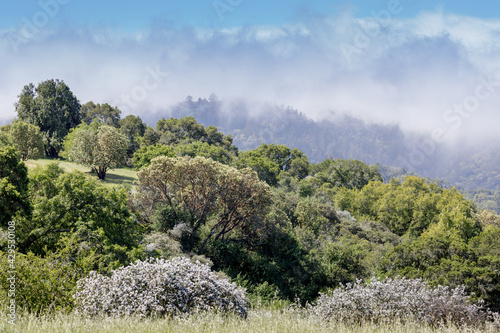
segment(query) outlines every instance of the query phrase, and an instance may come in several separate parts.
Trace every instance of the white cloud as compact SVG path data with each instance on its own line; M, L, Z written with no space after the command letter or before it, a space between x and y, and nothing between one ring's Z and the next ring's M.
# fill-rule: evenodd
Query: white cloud
M443 119L444 111L473 94L482 77L488 77L500 64L500 20L488 20L431 12L412 19L393 20L381 26L372 19L354 19L347 13L338 17L304 18L299 24L275 27L245 27L221 30L201 29L177 29L156 24L151 30L132 34L117 33L111 30L92 30L64 28L51 31L20 45L17 53L9 45L8 32L0 32L0 60L2 64L0 90L0 122L15 116L13 105L24 84L53 78L64 79L83 104L88 101L116 103L124 109L128 108L123 96L136 93L130 112L141 113L164 110L188 96L207 97L213 92L223 100L245 98L251 101L290 105L313 117L328 117L334 112L345 112L379 122L397 122L407 129L430 130L436 127L451 127ZM461 128L449 132L456 136L488 130L492 135L498 131L490 124L498 120L497 111L500 105L500 86L490 98L481 102L476 112L462 122ZM158 67L169 76L153 89L141 89L149 69ZM356 49L347 60L342 49L346 44Z

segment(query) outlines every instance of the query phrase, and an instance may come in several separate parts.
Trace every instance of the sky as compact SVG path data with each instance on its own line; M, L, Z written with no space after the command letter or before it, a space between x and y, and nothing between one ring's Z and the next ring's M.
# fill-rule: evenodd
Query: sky
M90 101L118 106L126 114L146 114L164 112L188 96L207 98L213 93L224 102L230 112L231 101L244 100L257 114L262 104L290 105L314 119L333 118L341 114L349 114L370 122L398 124L405 130L424 131L430 135L444 132L450 142L459 138L500 138L498 127L500 104L500 3L493 1L368 0L336 1L312 0L265 1L261 0L110 1L82 0L32 0L14 1L0 0L0 124L8 122L16 115L14 104L24 85L51 79L63 80L83 104Z

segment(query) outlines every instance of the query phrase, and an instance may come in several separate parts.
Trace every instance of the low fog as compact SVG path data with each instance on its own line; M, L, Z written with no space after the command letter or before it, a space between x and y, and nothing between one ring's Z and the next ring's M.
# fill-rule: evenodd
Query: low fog
M24 34L23 29L0 31L0 118L0 124L15 118L14 104L24 85L54 78L64 80L83 104L89 101L117 105L126 114L148 115L165 112L188 96L207 98L212 94L217 95L230 113L230 105L243 100L257 113L262 104L289 105L315 120L330 119L346 114L369 122L400 125L403 130L424 132L430 135L437 130L442 131L448 143L498 138L500 95L500 22L433 12L423 13L415 18L382 20L374 18L356 19L347 12L337 17L303 16L295 23L282 26L252 26L230 29L198 29L174 27L171 23L157 20L146 30L128 35L109 29L80 28L69 25L38 32L20 41L14 38Z

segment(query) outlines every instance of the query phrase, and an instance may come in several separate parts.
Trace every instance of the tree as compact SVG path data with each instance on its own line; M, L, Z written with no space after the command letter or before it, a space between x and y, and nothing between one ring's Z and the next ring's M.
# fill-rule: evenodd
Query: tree
M127 152L129 157L132 157L135 151L139 150L140 145L140 141L146 132L147 126L141 119L140 117L132 115L128 115L128 116L120 120L119 124L121 132L125 134L125 135L129 140L130 144Z
M15 106L16 111L19 119L26 122L39 127L44 139L45 151L46 156L57 157L62 147L62 140L68 133L70 129L78 125L81 121L80 104L69 88L63 81L55 80L48 80L41 83L35 88L32 83L24 87Z
M155 144L157 145L148 146L141 148L134 153L133 158L133 163L135 170L139 170L142 168L150 165L152 159L156 157L161 156L175 157L176 155L171 147L159 144Z
M182 145L177 145L175 149L179 157L180 156L187 156L194 157L198 156L210 158L218 162L229 165L232 161L233 156L231 152L222 147L215 145L210 144L206 142L197 141L187 144Z
M157 132L152 127L148 126L147 127L143 137L142 138L141 143L141 147L145 147L153 145L156 145L160 140L161 136L162 135Z
M28 197L28 174L26 165L19 161L18 155L13 147L6 147L4 148L0 148L0 226L6 227L8 222L18 213L28 215L31 211L31 206Z
M16 231L21 252L26 253L30 251L38 255L45 255L47 251L54 251L64 246L61 242L64 237L76 237L81 251L90 248L94 249L103 257L113 254L108 258L111 262L118 259L125 263L125 259L119 257L125 254L126 250L136 248L139 237L140 226L134 222L127 204L128 199L126 190L122 188L103 186L94 179L88 177L82 172L65 173L57 164L51 163L46 168L36 168L30 176L30 187L29 196L34 208L32 217L28 219L20 219L16 225Z
M306 155L301 151L295 148L291 150L289 147L279 144L261 144L258 148L241 153L240 157L236 163L237 167L249 167L255 170L258 174L260 179L264 180L270 185L276 185L279 176L281 172L286 172L300 180L306 177L309 173L309 163Z
M111 126L115 127L119 127L119 124L121 112L117 107L113 107L106 103L101 105L100 103L96 104L91 101L81 106L82 121L90 125L96 119L102 124Z
M1 126L0 129L0 148L3 148L7 146L12 146L12 138L10 134L9 133L10 127L10 123L9 125Z
M321 183L329 183L335 187L343 187L351 189L360 189L366 185L371 181L381 181L383 180L376 166L369 166L358 160L345 160L341 159L337 160L327 159L319 164L313 166L313 171L314 177L318 179Z
M206 133L203 125L197 123L194 117L185 117L181 119L172 118L168 119L163 118L157 122L156 127L156 131L161 134L160 143L167 144L176 144L182 141L186 141L191 142L200 140L206 136Z
M205 246L209 240L235 242L240 242L250 244L258 239L259 229L259 217L264 215L271 201L269 187L258 179L257 175L249 169L238 170L206 158L200 157L192 158L188 157L174 158L161 156L152 160L151 165L141 170L138 174L138 199L143 209L151 210L162 205L189 212L191 218L186 222L191 230L191 246L194 247L195 237L201 237L201 241L198 245L198 253L202 253ZM205 228L204 232L200 234L201 228Z
M104 180L108 170L114 168L124 165L127 159L127 149L129 146L129 142L123 133L113 127L105 125L101 125L96 130L90 127L83 127L76 132L73 137L73 143L69 149L68 156L69 160L89 167L96 171L98 178Z
M9 132L12 138L12 142L18 153L22 161L29 159L37 159L43 155L44 151L43 139L39 127L22 121L17 121L10 125Z

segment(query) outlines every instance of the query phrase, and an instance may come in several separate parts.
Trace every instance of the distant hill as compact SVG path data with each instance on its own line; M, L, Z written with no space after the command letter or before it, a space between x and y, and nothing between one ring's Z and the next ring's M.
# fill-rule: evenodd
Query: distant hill
M369 164L378 164L399 168L403 168L405 172L413 172L425 177L442 179L451 184L466 190L481 189L500 191L500 175L498 168L500 160L500 145L492 144L486 147L461 147L457 149L446 146L436 146L435 151L421 159L411 160L410 155L414 152L419 152L427 137L417 133L404 133L398 125L390 125L366 123L359 119L345 115L329 120L314 121L298 111L290 107L268 105L259 107L259 110L251 110L244 102L227 105L212 95L211 98L194 100L191 96L164 113L150 116L149 123L153 124L162 117L171 117L180 118L191 115L200 123L206 126L215 125L222 133L233 135L235 145L241 150L253 149L262 143L279 143L300 149L309 157L310 162L317 163L327 158L358 159Z

